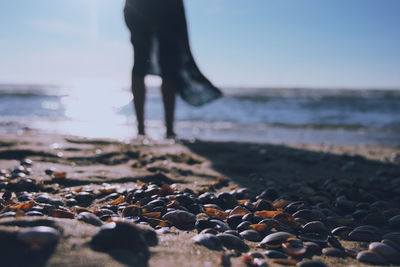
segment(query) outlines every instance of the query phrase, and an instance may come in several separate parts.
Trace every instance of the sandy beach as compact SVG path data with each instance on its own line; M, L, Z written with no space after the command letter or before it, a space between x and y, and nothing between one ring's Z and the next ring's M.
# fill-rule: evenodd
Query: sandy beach
M72 214L72 218L55 218L61 216L28 216L24 214L30 209L15 208L15 213L3 216L11 207L25 202L18 199L16 194L25 191L36 193L47 192L50 197L65 203L69 195L87 191L95 197L86 209L93 212L116 199L106 199L107 194L116 193L125 197L127 192L144 184L169 185L175 190L199 195L205 192L220 193L245 188L258 195L267 188L273 187L279 194L278 198L292 201L320 196L332 196L332 192L325 191L330 183L338 187L336 197L345 196L353 203L365 202L366 196L372 196L369 205L382 208L382 222L376 222L376 226L383 233L396 232L387 222L390 218L400 214L400 147L371 146L309 145L298 144L278 145L231 142L217 142L193 140L163 140L135 139L125 142L109 139L91 139L80 137L41 133L33 131L1 133L0 142L1 195L3 199L0 203L3 210L0 215L0 236L23 231L28 227L47 225L58 229L61 233L57 247L46 259L33 260L32 265L61 266L119 266L129 265L125 258L93 250L88 244L99 228L76 219L79 210L73 207L66 207ZM149 266L219 266L221 253L195 244L191 238L197 234L197 230L184 231L171 227L169 231L158 233L158 245L150 248ZM329 266L363 266L366 265L350 257L340 258L314 255L312 259L319 259ZM33 161L26 174L15 177L8 176L25 158ZM358 242L339 239L343 247L357 251L366 250L370 242ZM233 266L245 266L240 256L229 258ZM246 241L251 251L263 251L256 242ZM0 239L0 251L11 251L4 242ZM13 252L4 257L11 263L18 253ZM361 225L356 219L346 223L350 227ZM34 185L32 191L21 182L28 180ZM343 218L347 218L337 205L336 212ZM269 266L281 266L268 259ZM339 200L329 199L330 203L338 204ZM4 192L11 192L11 196L7 199ZM330 220L329 228L334 226Z

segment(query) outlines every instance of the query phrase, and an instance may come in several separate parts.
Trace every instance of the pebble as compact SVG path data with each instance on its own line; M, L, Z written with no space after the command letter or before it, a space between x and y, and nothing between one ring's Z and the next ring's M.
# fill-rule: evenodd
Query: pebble
M196 220L196 216L193 214L186 211L180 210L174 210L176 211L171 211L165 214L162 218L170 222L175 226L178 228L191 229L193 229L195 225Z
M204 233L206 234L202 234L196 235L192 240L196 243L194 244L202 245L212 250L222 250L222 244L219 238L212 234Z
M95 197L94 196L92 193L86 192L80 192L75 196L75 200L79 203L78 204L85 207L90 205L93 201Z
M216 236L226 248L231 249L237 250L241 252L245 252L249 251L249 248L247 244L239 238L233 235L227 234L219 234Z
M237 232L237 231L232 230L228 230L223 233L228 234L234 235L241 239L243 239L242 235Z
M380 240L380 236L376 231L376 230L365 228L358 227L348 234L348 236L349 238L354 241L358 241L371 242L378 241Z
M369 245L369 250L374 252L378 254L384 258L389 262L394 263L400 263L400 252L397 251L397 250L386 244L378 242L374 242Z
M54 248L54 247L58 242L60 238L60 233L53 228L45 226L39 226L37 227L29 228L22 231L18 233L17 237L20 242L26 245L29 249L36 250L45 250L50 248Z
M255 251L251 252L247 253L249 254L246 254L254 258L262 258L260 259L264 258L264 256L261 252Z
M395 229L400 229L400 215L396 215L396 216L391 217L388 222L391 227Z
M249 241L255 242L259 242L262 239L260 235L257 231L253 230L246 230L241 232L240 231L240 235L245 239Z
M331 232L331 234L335 236L339 236L343 238L344 237L348 237L348 234L355 229L352 228L347 226L339 226L341 227L334 228Z
M134 224L126 222L112 222L103 225L100 229L92 238L90 243L93 249L95 250L107 252L116 249L122 249L130 251L140 256L147 262L150 256L150 254L144 237L139 230Z
M400 245L400 232L390 232L392 233L388 233L383 236L382 239L387 239L392 241L399 245Z
M41 212L37 211L27 211L29 212L25 212L24 215L29 216L43 216L45 215Z
M372 251L362 251L357 254L357 260L359 260L361 262L378 265L382 265L387 264L387 262L383 257L376 253Z
M305 233L315 233L322 234L324 235L328 233L328 229L326 227L322 222L318 221L313 221L306 224L302 227L302 231Z
M77 219L84 222L95 226L99 226L103 225L103 223L97 216L92 213L88 212L81 212L77 217Z
M326 267L328 266L324 263L320 261L316 260L312 260L310 261L305 261L301 262L298 264L296 265L299 267Z
M296 238L295 237L293 234L285 232L277 232L266 236L261 242L260 245L261 247L276 248L280 247L282 243L292 238Z
M327 256L334 257L340 257L342 258L346 256L345 252L342 250L335 248L330 247L328 248L324 248L322 249L322 253Z
M280 258L285 259L289 257L285 254L279 251L275 250L266 250L264 253L265 256L269 258L274 259Z

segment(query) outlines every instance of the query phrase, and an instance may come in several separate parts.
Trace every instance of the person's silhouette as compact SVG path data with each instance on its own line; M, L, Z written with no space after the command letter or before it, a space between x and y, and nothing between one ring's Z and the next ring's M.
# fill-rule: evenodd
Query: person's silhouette
M138 126L138 134L145 135L144 117L145 84L144 79L147 74L160 75L162 79L162 94L164 106L167 137L175 136L174 128L175 92L178 92L185 101L194 106L200 106L219 97L223 94L207 80L201 73L195 63L190 50L183 0L126 0L124 11L126 24L131 32L131 41L134 48L134 64L132 72L132 90Z

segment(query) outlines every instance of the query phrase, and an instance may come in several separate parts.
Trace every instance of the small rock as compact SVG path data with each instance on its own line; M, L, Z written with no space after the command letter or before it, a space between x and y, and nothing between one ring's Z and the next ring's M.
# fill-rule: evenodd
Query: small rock
M299 267L326 267L328 266L324 263L320 261L316 260L312 260L310 261L300 262L300 263L296 265Z
M262 239L260 235L257 231L253 230L246 230L241 232L240 231L240 235L245 239L249 241L255 242L259 242Z
M178 228L185 229L193 229L196 221L196 216L193 214L186 211L180 210L174 210L176 211L171 211L165 214L162 218L170 222L175 226Z
M372 264L380 265L387 264L386 260L383 257L376 253L372 251L362 251L357 254L357 260L359 260L361 262Z
M96 216L92 213L88 212L82 212L78 215L77 219L84 222L95 226L99 226L103 225L103 222Z
M323 254L327 256L334 257L345 257L346 255L343 250L342 250L335 248L330 247L328 248L324 248L322 251Z
M45 226L39 226L24 230L18 233L17 237L20 242L26 245L29 249L36 250L44 250L53 247L58 243L60 236L59 232L53 228Z
M140 230L135 224L126 222L112 222L102 226L98 232L93 236L90 242L92 249L99 251L112 253L114 251L119 249L127 251L132 254L129 257L130 265L135 266L146 266L149 259L150 255L145 239Z
M210 234L198 234L200 235L196 235L192 240L196 243L194 244L202 245L212 250L222 250L222 245L220 239L215 236L216 235Z
M239 238L233 235L227 234L219 234L216 236L226 248L231 249L237 250L241 252L247 252L249 249L248 245L243 241Z

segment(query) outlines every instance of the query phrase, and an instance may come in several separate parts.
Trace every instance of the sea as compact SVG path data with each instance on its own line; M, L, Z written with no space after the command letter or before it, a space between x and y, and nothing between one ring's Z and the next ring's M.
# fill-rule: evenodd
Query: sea
M181 138L193 140L228 141L282 144L300 143L309 144L324 144L400 146L400 90L366 89L355 90L345 89L291 88L223 88L224 97L201 107L192 107L178 98L176 110L176 133ZM123 140L137 137L136 122L132 101L132 95L129 88L88 88L82 87L67 88L45 85L30 85L0 84L0 132L11 131L24 131L28 130L62 134L69 134L94 138L114 138ZM163 139L165 134L163 106L159 88L153 87L147 89L145 112L147 136L153 139Z

